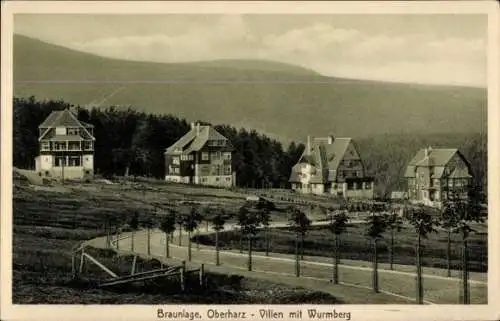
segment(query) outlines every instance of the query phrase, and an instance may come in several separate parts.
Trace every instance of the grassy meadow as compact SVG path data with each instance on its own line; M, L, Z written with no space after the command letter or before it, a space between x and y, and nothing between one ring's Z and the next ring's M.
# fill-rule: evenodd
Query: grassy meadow
M310 303L340 303L340 299L326 293L288 285L283 280L277 284L273 279L255 279L229 272L225 274L209 272L208 279L209 285L208 290L193 289L186 293L179 293L176 279L168 279L157 284L141 284L111 289L96 289L93 285L107 277L98 267L86 263L82 279L74 282L71 277L71 250L85 240L104 235L105 214L119 218L126 231L126 223L134 210L140 211L141 215L162 215L160 210L155 211L151 203L173 206L188 200L197 202L231 206L237 208L243 200L236 192L207 188L193 188L171 184L143 184L139 187L131 183L109 184L84 184L68 183L54 187L30 186L15 180L13 200L13 303L18 304L34 304L38 303L61 304L138 304L187 303L289 303L293 302ZM129 273L131 257L118 257L109 250L91 249L90 253L119 275ZM154 268L159 262L140 260L138 271ZM175 289L169 292L164 288ZM179 205L179 211L185 205Z

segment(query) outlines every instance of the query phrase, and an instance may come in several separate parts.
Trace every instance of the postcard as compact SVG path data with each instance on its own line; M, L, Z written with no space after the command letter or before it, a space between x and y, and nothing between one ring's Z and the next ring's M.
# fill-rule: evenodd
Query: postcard
M499 94L499 14L496 2L368 2L118 1L2 1L1 208L1 320L9 320L467 320L497 320L499 284Z

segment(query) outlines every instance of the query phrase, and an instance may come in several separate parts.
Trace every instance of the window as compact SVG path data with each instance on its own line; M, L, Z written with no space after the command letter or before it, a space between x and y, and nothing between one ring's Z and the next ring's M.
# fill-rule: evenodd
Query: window
M79 133L79 129L77 128L68 128L67 131L67 135L78 135Z
M371 189L371 187L372 183L370 182L366 182L365 185L365 189Z
M69 156L68 162L68 166L81 166L81 160L79 156L71 156L70 158Z
M50 143L48 142L42 142L41 145L41 150L44 151L49 151L50 149Z
M221 157L221 153L219 152L212 152L210 156L211 160L219 160Z
M80 142L68 142L68 150L80 150Z
M59 167L62 166L67 166L66 163L66 157L64 156L58 156L56 157L55 158L55 166Z
M209 160L209 156L208 152L202 152L202 160L205 161Z
M219 182L219 177L217 177L215 178L216 182Z
M180 161L179 162L179 157L173 157L172 159L172 163L176 165L179 165Z
M347 189L349 190L353 190L354 189L354 185L353 182L348 182L347 185Z
M83 144L84 150L92 150L93 148L93 143L90 141L85 141Z
M58 151L66 150L66 143L64 142L55 142L54 144L54 148L57 152Z
M228 182L232 180L231 179L230 177L226 177L226 179L224 179Z

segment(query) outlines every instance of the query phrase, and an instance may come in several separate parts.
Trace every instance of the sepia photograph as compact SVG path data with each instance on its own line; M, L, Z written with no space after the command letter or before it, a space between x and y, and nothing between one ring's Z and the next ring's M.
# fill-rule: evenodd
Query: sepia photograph
M498 230L498 206L498 168L490 157L498 157L498 136L498 96L498 73L491 75L498 58L497 43L492 43L492 6L451 10L380 11L342 10L326 2L310 10L286 9L286 1L272 10L264 4L228 5L226 12L215 3L184 3L175 8L160 2L135 12L131 3L115 11L95 1L96 7L49 3L47 7L24 4L2 16L2 30L10 22L2 48L2 82L2 293L9 293L7 305L16 307L107 306L148 306L140 318L182 320L363 319L371 312L356 312L356 306L397 306L396 311L414 306L409 319L418 317L418 306L446 306L451 310L466 305L484 307L482 319L492 318L498 278ZM458 317L459 313L440 311L431 318Z

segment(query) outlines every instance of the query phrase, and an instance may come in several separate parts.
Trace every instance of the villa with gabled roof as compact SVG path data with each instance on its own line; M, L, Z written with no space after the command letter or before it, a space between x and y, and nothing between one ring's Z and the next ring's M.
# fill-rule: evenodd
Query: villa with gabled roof
M166 171L165 180L174 182L227 187L234 186L236 181L236 176L232 164L232 156L234 149L229 140L210 125L202 125L199 123L192 123L190 131L183 136L171 146L167 148L164 154L165 158Z
M440 208L444 201L454 197L467 198L469 189L473 178L470 165L461 152L457 149L436 148L429 147L420 149L408 165L404 175L407 181L407 194L411 203L419 203Z
M91 178L94 173L94 144L95 138L93 132L93 125L79 121L75 115L68 109L52 112L39 126L39 154L35 159L35 168L39 175L43 177L50 177L60 179L78 179Z
M350 138L335 138L332 136L311 138L309 135L306 147L297 164L293 166L289 181L291 183L292 189L303 193L326 194L344 198L373 198L374 192L374 187L373 178L367 175L364 165L354 141Z

